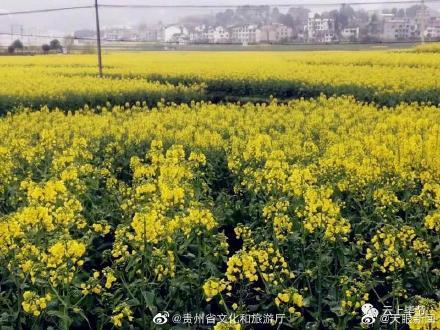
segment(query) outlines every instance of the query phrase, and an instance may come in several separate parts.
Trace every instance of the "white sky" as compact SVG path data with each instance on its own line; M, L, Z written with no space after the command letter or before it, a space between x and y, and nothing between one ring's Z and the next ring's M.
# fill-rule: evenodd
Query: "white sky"
M28 15L0 16L0 32L10 32L10 25L22 25L26 32L40 33L47 30L67 32L71 32L75 30L94 28L94 11L90 9L81 10ZM105 9L101 9L101 15L102 25L135 25L140 23L155 24L159 21L170 23L185 15L212 14L225 9ZM242 5L249 4L256 5L291 4L299 3L303 4L310 3L341 3L345 0L225 0L221 1L217 0L98 0L103 4L127 4L172 5ZM72 6L93 5L95 0L0 0L0 12L26 10ZM319 8L315 7L310 9L317 11L332 9L327 6ZM384 7L376 5L365 7L369 9ZM435 4L427 4L433 8L438 8L439 3ZM373 0L364 0L365 4ZM353 0L358 3L362 0Z

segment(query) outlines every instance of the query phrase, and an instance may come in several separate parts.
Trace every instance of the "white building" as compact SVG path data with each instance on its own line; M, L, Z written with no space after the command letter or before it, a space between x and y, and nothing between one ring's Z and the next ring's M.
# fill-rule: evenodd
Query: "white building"
M255 43L259 43L260 42L259 38L260 34L260 32L257 26L256 25L244 24L245 25L240 25L232 27L230 30L230 37L233 42L239 42L243 44Z
M411 19L406 17L398 18L393 17L391 18L386 18L383 24L383 39L388 41L405 40L412 39L420 37L420 32L417 25L415 21Z
M189 33L188 29L184 26L180 25L171 25L166 27L165 26L163 33L163 41L168 42L181 42L178 40L183 40L184 38L188 38L189 40Z
M148 28L144 31L143 36L144 40L148 42L153 42L158 41L162 39L162 28Z
M205 25L203 23L202 25L198 25L193 28L189 33L189 41L193 43L209 42L208 41L208 29L210 28Z
M341 35L342 39L350 41L355 41L359 40L359 27L355 27L353 28L345 28L341 31Z
M229 31L223 27L222 26L218 26L216 27L212 27L208 28L207 34L206 36L209 43L225 43L229 41L230 37Z
M289 40L293 37L293 29L282 24L275 23L266 25L261 26L259 30L259 38L260 42L272 43L276 43Z
M328 43L332 42L336 40L334 19L329 18L322 18L317 15L310 14L305 29L307 33L307 40L310 42L317 42Z
M420 27L420 31L422 28L424 24L425 29L429 24L429 20L430 21L433 15L431 14L431 10L427 7L423 7L425 8L421 8L416 11L416 14L414 19L416 24Z
M427 21L425 25L424 36L427 38L433 40L439 40L440 38L440 17L431 17L428 22Z
M122 28L117 28L105 29L103 32L103 39L107 41L141 41L143 38L137 31L132 28L126 27L120 27Z
M440 25L438 26L431 26L426 28L424 32L424 34L425 38L437 40L438 39L440 39Z

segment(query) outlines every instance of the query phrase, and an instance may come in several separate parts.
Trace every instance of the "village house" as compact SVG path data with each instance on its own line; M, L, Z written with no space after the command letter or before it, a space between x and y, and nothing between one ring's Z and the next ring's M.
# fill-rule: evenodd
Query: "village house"
M384 19L382 37L384 41L395 41L412 39L420 37L420 32L416 23L413 19L406 17L393 17Z
M189 39L189 32L188 28L182 25L170 25L166 27L165 26L163 33L163 41L166 42L178 42L182 44L183 40Z
M335 33L335 27L334 20L330 18L322 18L318 15L310 14L307 23L305 27L305 31L307 34L307 41L312 42L329 43L334 41L337 39Z
M271 43L277 43L290 40L293 36L293 29L282 24L276 23L264 25L259 28L259 38L258 38L260 42Z
M130 27L115 27L117 28L105 29L103 32L103 39L107 41L138 41L142 40L142 38L138 32L134 29Z
M198 25L194 27L189 30L189 41L192 43L204 43L208 42L208 28L209 27L204 24L200 25Z
M428 27L424 32L424 37L432 40L439 40L440 38L440 26L430 26L432 27Z
M211 43L225 43L229 41L230 37L230 35L228 30L221 26L216 26L218 27L212 27L208 28L207 37L208 42Z
M244 44L254 43L258 43L260 42L259 38L260 34L260 32L257 26L258 25L248 24L243 24L245 25L240 25L231 27L230 32L230 37L233 42L238 42Z
M350 28L346 28L342 29L341 34L341 36L342 40L349 41L358 41L359 39L359 35L360 31L359 27L354 27Z
M145 41L150 42L156 42L162 40L163 40L163 32L164 30L162 26L160 25L156 26L147 27L143 32L143 37Z
M424 22L424 31L423 31L425 38L429 39L430 40L435 40L439 41L440 39L440 17L438 17L431 16L428 20Z

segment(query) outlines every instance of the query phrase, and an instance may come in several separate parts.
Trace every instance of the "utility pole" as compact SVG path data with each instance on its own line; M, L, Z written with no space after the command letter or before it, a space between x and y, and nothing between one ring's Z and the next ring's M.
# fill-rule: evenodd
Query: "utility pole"
M99 11L98 0L95 0L95 4L96 22L96 27L97 41L98 59L99 73L99 77L102 78L103 77L102 60L101 38L100 28L99 17Z
M425 1L423 0L421 0L421 4L422 10L421 8L422 13L421 22L421 41L423 45L425 42L425 38L424 34L425 30Z

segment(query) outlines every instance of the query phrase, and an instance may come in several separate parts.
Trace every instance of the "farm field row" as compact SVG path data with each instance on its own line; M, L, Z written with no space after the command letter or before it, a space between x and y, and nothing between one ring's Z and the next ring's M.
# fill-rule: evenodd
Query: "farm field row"
M366 302L400 307L422 305L439 320L440 309L436 295L439 286L440 176L440 108L425 104L402 104L392 108L360 103L352 97L321 97L308 100L294 100L284 104L210 104L205 102L149 108L140 106L74 110L67 113L47 108L21 111L0 117L0 242L1 326L14 328L24 324L44 328L96 328L123 327L154 328L153 317L159 310L172 313L199 312L230 315L253 312L287 315L284 321L295 329L319 325L335 329L360 328L361 306ZM203 73L203 63L213 61L208 55L196 55L200 65L198 75ZM238 324L218 323L215 329L240 328ZM159 63L167 61L153 54L146 57ZM113 64L116 73L118 59L110 57L106 65ZM427 324L410 322L411 329L420 329ZM420 77L431 88L439 77L431 76L430 84ZM176 58L187 58L182 54L164 54ZM191 70L179 63L179 71ZM53 59L63 65L64 57Z
M162 98L172 102L186 102L191 99L231 100L243 98L266 99L272 96L282 99L317 97L322 93L326 95L353 95L359 100L392 106L402 102L425 102L440 103L440 62L438 53L428 53L379 51L347 52L246 52L160 52L138 53L110 53L104 57L104 72L108 79L100 80L96 78L96 55L86 55L25 57L5 57L0 59L0 71L3 83L0 87L0 111L4 112L16 105L37 106L48 104L52 107L77 108L87 103L92 106L105 104L107 100L114 104L138 100L153 105ZM184 84L190 87L186 88L178 84Z

